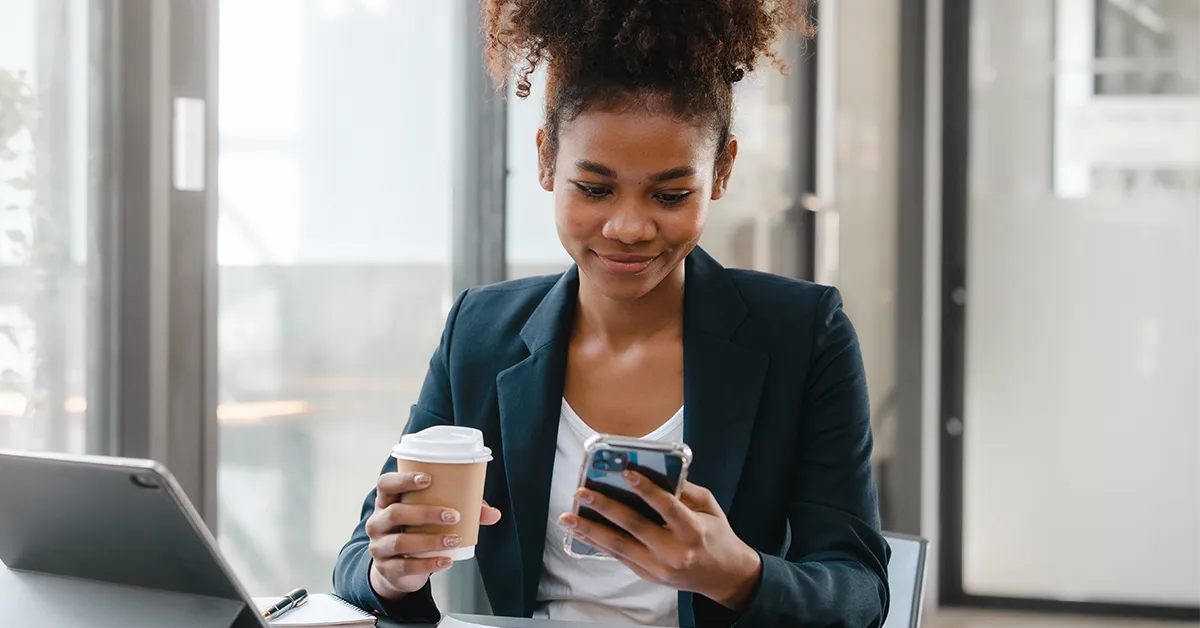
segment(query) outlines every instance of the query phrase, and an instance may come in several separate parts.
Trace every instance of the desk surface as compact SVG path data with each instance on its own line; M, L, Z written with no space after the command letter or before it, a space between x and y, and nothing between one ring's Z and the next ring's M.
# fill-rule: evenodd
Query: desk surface
M617 626L609 624L583 623L497 617L490 617L454 614L455 618L465 621L477 623L484 626L500 628L632 628L629 626ZM400 624L387 621L379 621L378 628L435 628L431 625L416 626L409 624Z
M5 620L4 626L43 626L59 628L126 628L171 626L175 628L226 628L244 606L238 601L196 597L44 575L11 571L0 562L0 617ZM501 628L618 628L601 624L455 615L458 619ZM435 628L427 625L402 624L381 619L378 628Z

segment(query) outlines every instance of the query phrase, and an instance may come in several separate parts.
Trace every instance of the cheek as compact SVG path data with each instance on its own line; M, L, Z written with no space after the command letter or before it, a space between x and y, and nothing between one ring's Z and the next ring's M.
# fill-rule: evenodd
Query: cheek
M575 238L585 238L602 228L603 214L572 195L560 191L556 188L554 195L554 205L555 221L557 230L562 237Z
M697 241L703 233L707 218L708 202L704 202L668 213L660 223L660 230L667 241L674 246L678 246Z

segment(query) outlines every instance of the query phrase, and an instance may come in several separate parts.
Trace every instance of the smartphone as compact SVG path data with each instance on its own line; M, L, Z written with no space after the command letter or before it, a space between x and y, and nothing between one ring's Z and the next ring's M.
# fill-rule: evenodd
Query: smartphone
M627 505L656 525L666 525L660 515L627 486L622 474L627 469L636 471L665 490L677 496L682 488L692 457L691 449L684 443L670 442L597 434L585 441L585 459L581 469L579 485ZM568 554L577 558L613 559L609 555L588 545L573 536L565 535L564 548ZM575 514L580 517L619 529L620 528L592 509L576 503Z

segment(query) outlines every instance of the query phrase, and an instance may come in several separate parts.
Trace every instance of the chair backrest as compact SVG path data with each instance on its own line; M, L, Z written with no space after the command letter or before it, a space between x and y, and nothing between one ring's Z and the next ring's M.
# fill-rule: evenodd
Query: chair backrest
M890 606L888 616L882 628L918 628L920 624L928 542L924 538L885 532L884 536L892 551L888 567L890 594Z

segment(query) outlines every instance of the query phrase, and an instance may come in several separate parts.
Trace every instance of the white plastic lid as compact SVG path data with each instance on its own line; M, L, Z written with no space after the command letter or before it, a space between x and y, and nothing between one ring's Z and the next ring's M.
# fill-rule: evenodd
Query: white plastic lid
M401 438L401 442L393 447L392 454L396 458L433 463L454 463L463 464L492 461L491 450L484 445L483 434L479 429L460 426L444 425L431 427L419 432L405 435Z

